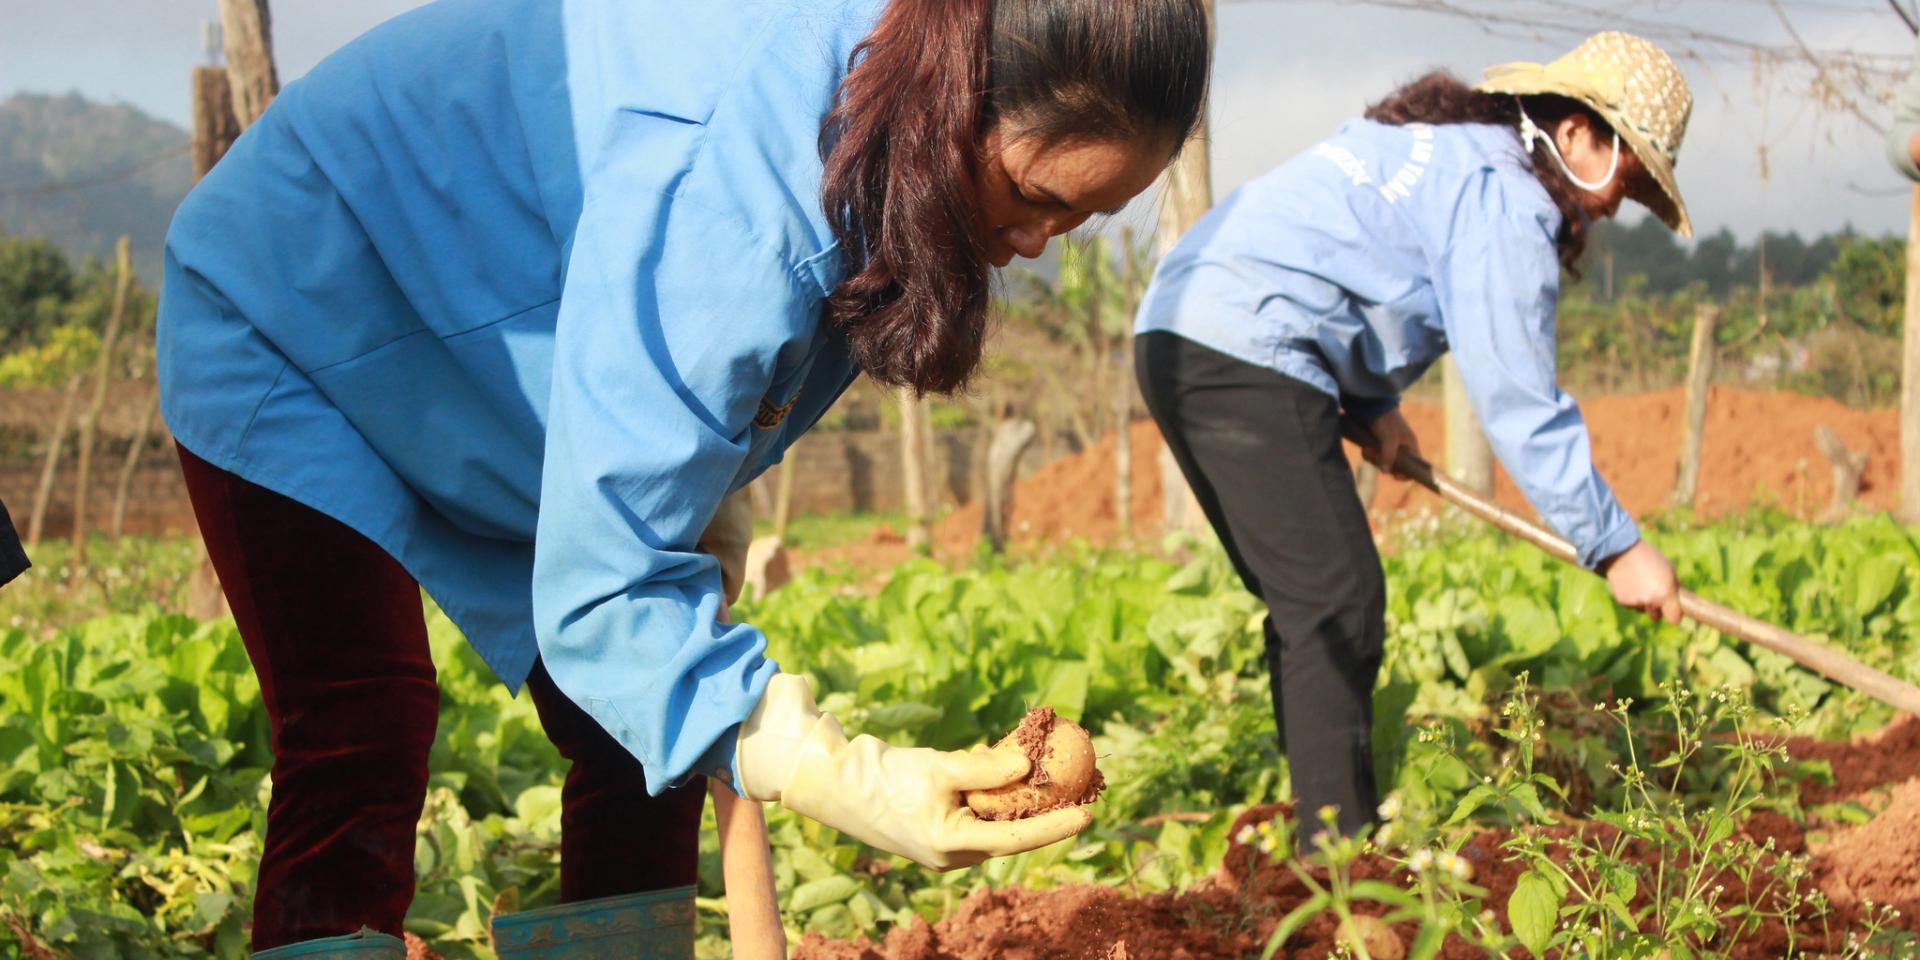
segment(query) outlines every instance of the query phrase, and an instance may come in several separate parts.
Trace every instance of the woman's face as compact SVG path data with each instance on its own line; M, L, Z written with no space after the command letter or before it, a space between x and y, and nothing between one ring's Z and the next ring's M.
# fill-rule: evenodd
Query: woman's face
M1016 254L1030 259L1041 255L1049 238L1071 231L1095 214L1111 215L1151 185L1166 165L1171 151L1163 144L1107 139L1046 141L1038 137L1004 136L1002 123L989 132L982 146L980 223L989 260L997 267L1006 267Z
M1608 172L1614 163L1615 139L1611 133L1600 135L1585 114L1575 113L1562 119L1555 127L1555 143L1568 167L1579 179L1592 183L1608 180L1598 191L1581 189L1578 196L1590 219L1597 221L1615 216L1622 202L1631 195L1638 181L1648 174L1624 140L1618 144L1618 167L1609 181Z

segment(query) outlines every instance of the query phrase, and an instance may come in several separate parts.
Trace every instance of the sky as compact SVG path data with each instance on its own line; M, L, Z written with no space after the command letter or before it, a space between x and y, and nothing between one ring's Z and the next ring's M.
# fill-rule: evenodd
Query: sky
M1440 15L1337 0L1220 0L1210 144L1217 197L1317 142L1400 82L1438 66L1471 78L1492 62L1553 59L1572 39L1492 33L1471 22ZM1700 234L1726 227L1745 239L1764 229L1815 234L1850 226L1869 234L1906 231L1910 191L1885 161L1880 135L1856 118L1823 112L1801 93L1807 80L1783 72L1762 83L1747 64L1681 58L1697 102L1677 176ZM79 92L93 99L127 103L184 127L189 120L188 68L203 62L202 24L217 14L214 0L0 0L0 99L17 92ZM276 0L272 9L275 55L283 82L296 78L338 46L372 26L417 4L414 0ZM1811 47L1863 51L1900 58L1913 49L1913 40L1880 0L1785 0ZM1765 0L1616 0L1614 6L1641 16L1779 45L1788 41ZM1539 8L1544 0L1485 0L1483 7ZM1150 203L1137 203L1130 219L1143 220ZM1871 118L1884 125L1888 108L1875 108Z

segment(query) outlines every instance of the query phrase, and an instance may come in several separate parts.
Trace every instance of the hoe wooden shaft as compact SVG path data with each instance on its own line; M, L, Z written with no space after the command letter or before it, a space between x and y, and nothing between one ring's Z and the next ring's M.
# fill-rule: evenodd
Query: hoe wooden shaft
M1920 688L1869 666L1845 654L1682 589L1679 602L1686 616L1730 637L1780 653L1834 681L1861 692L1909 714L1920 715ZM1397 472L1500 529L1537 546L1558 559L1576 565L1578 553L1570 543L1549 530L1465 488L1416 455L1402 449L1396 461ZM1351 441L1365 448L1377 445L1371 430L1366 426L1343 418L1342 433Z

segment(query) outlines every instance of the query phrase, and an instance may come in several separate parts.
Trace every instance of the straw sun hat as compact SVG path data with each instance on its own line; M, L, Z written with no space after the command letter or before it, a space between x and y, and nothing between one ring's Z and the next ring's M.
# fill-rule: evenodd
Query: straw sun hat
M1691 236L1691 223L1674 177L1673 167L1691 113L1692 97L1681 71L1667 54L1643 38L1617 32L1602 32L1591 37L1563 57L1548 64L1517 62L1488 68L1478 90L1494 94L1565 96L1590 107L1609 123L1644 166L1658 189L1640 187L1632 194L1682 237Z

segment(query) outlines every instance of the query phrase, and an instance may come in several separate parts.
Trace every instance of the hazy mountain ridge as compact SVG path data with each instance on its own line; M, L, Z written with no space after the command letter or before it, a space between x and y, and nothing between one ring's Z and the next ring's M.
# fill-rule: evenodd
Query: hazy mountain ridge
M151 281L160 274L160 250L167 224L190 185L188 132L125 104L100 104L71 92L63 95L18 94L0 103L0 233L46 237L77 261L88 255L110 257L114 242L123 232L132 238L137 271Z

